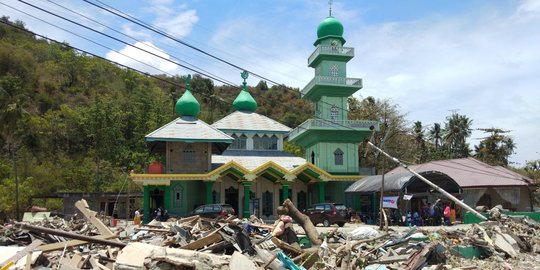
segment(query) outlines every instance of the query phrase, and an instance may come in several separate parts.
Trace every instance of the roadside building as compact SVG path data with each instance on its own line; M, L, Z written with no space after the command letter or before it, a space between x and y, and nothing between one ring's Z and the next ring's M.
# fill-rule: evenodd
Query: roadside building
M413 170L451 194L458 198L471 207L484 206L488 209L500 204L504 209L515 211L526 211L531 209L534 180L500 166L492 166L472 158L456 159L432 161L427 163L408 166ZM417 177L403 168L399 167L384 175L384 196L396 196L400 198L398 206L404 214L407 210L420 212L427 204L434 204L437 200L448 201L443 195L437 192ZM382 181L382 175L373 175L365 178L348 187L345 192L363 197L361 211L375 217L378 212L379 195ZM460 218L462 213L458 209L456 218ZM408 200L403 200L404 196Z

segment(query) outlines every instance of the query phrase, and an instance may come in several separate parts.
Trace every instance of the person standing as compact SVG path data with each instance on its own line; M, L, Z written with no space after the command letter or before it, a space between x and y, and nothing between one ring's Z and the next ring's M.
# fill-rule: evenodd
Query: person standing
M450 205L448 202L445 207L443 212L444 222L445 225L451 225L450 219L451 215L451 210Z
M141 221L141 216L139 210L137 209L134 214L134 225L139 225Z

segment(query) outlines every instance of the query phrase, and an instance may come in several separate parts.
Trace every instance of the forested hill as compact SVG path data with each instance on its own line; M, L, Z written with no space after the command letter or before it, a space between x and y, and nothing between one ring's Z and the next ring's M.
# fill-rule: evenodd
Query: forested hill
M13 183L14 179L12 156L15 156L18 175L24 195L20 201L25 202L28 196L63 191L105 191L118 190L123 183L127 172L132 169L139 170L150 161L144 139L145 135L175 118L174 103L185 92L181 87L164 81L171 81L183 86L181 78L160 75L161 81L115 65L101 59L80 53L63 44L51 43L1 23L0 28L0 158L0 210L9 211L14 207ZM313 112L311 104L300 99L298 90L282 86L268 87L263 81L256 86L248 88L258 103L258 112L292 127L296 126L309 117ZM193 92L201 104L200 119L211 123L232 112L232 102L240 90L241 79L239 70L237 78L226 78L230 81L238 81L238 87L216 86L211 81L195 74L191 83ZM24 27L23 22L14 22L17 27ZM2 22L8 22L8 18L2 17Z

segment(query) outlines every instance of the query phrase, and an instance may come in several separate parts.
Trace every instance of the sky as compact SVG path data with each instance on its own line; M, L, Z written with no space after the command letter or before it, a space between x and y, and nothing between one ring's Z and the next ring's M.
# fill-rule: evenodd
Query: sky
M355 47L355 57L347 64L347 77L363 79L363 88L353 96L360 99L370 96L397 104L410 123L421 121L426 128L443 121L455 111L472 119L471 147L487 134L475 129L492 127L508 130L516 145L515 153L510 159L514 166L524 166L527 161L540 159L540 96L537 91L540 85L540 0L469 0L465 1L443 0L335 0L332 4L332 15L341 21L344 26L345 47ZM87 0L100 5L105 4L164 31L175 38L271 81L302 89L314 76L314 69L307 67L307 59L314 50L317 26L330 13L328 0L261 0L257 1L235 0L159 0L153 1L115 0ZM23 0L50 12L63 16L95 30L122 39L124 44L34 8L17 0L1 0L0 14L22 20L30 30L140 70L155 74L183 75L193 72L172 62L200 70L223 81L237 85L241 84L240 70L81 0ZM256 85L261 79L252 74L248 80L248 85ZM148 54L125 44L145 49L155 55ZM57 25L78 35L74 35L52 25Z

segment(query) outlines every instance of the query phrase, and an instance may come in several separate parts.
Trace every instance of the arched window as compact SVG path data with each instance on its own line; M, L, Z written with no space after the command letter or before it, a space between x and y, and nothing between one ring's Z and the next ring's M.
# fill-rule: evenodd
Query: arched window
M311 153L311 162L314 166L315 164L315 154L313 150Z
M234 134L230 137L233 137L234 139L233 143L227 148L231 149L246 149L247 147L247 136L244 135L238 136Z
M278 137L275 135L274 135L270 137L269 140L268 150L277 150Z
M258 135L253 136L254 149L257 150L277 150L277 146L278 138L275 134L270 137L267 135L263 135L262 137Z
M181 185L177 183L177 184L174 185L173 190L173 203L174 207L182 207L183 197L183 189L182 185Z
M338 148L334 151L335 165L343 165L343 154L344 154L342 150L339 148Z
M333 64L330 69L330 73L332 77L335 77L339 76L339 69L337 65L335 64Z
M332 106L330 109L330 116L331 120L338 120L338 118L339 110L337 106L333 105Z
M262 149L262 139L259 135L255 135L254 137L253 135L253 147L255 150L259 150Z
M196 163L196 152L192 145L191 144L187 144L184 146L183 153L183 159L184 163L188 164L192 164Z

